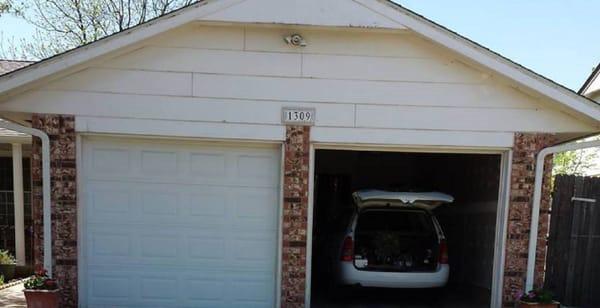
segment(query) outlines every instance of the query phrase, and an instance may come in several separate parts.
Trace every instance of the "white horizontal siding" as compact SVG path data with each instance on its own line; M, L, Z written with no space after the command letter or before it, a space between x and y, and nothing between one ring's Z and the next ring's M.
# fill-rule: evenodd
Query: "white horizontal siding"
M159 72L91 68L78 73L73 74L58 81L48 84L42 89L55 90L86 91L95 92L118 93L157 95L190 96L192 93L192 73Z
M274 76L286 76L301 77L301 55L297 54L269 53L222 50L215 50L182 48L147 47L107 62L101 66L119 69L146 70L172 72L196 72L218 74L255 75Z
M549 123L553 123L553 132L585 131L587 125L574 121L564 121L565 114L552 110L493 109L433 107L393 106L377 106L357 105L356 116L356 127L412 129L412 128L423 129L490 131L510 131L517 127L522 131L544 131Z
M303 76L327 79L342 79L386 81L423 82L448 83L484 83L489 76L479 72L460 63L444 59L420 58L400 58L328 55L316 55L308 54L303 57Z
M148 44L153 46L170 47L180 47L206 49L244 50L244 28L240 27L209 27L197 24L192 24L159 35L149 41Z
M331 31L321 31L313 29L277 28L264 28L246 27L244 49L251 51L260 51L294 53L341 55L358 55L376 57L432 58L441 55L440 51L431 44L412 35L405 33L373 33L354 31L335 30ZM283 38L294 33L300 33L306 41L308 45L302 48L291 48L284 42Z
M235 131L249 127L260 127L257 134L266 138L275 138L264 131L275 126L279 137L282 107L310 107L316 109L316 137L327 139L325 134L331 133L333 138L362 142L368 139L401 142L409 131L413 139L422 138L424 143L434 144L445 137L451 143L466 144L462 136L470 136L465 132L490 134L498 133L504 138L514 132L536 132L575 133L596 131L590 124L580 122L540 101L499 81L493 76L469 65L438 48L407 33L369 33L365 31L325 31L317 29L203 26L195 24L156 37L128 54L118 56L19 96L0 104L0 111L75 114L86 121L85 131L116 132L120 129L137 134L149 133L171 136L180 132L186 136L219 135L213 131L224 129L224 136L239 136ZM283 40L284 35L300 32L310 44L305 48L290 48ZM474 142L481 142L487 136L493 139L499 136L476 135ZM432 135L431 139L426 136L428 131L445 132ZM174 123L183 123L181 127L190 128L187 133ZM143 127L136 130L127 121ZM349 129L350 136L339 132L344 129ZM229 124L234 132L226 133Z
M239 98L293 101L340 103L426 106L435 106L517 108L537 108L533 101L503 86L465 84L367 81L361 80L315 79L307 78L278 78L247 76L235 76L194 74L194 95L198 96L228 98Z
M255 1L245 1L226 10L219 11L199 19L203 20L223 22L223 21L273 24L284 24L318 26L376 28L407 29L402 24L368 9L356 2L343 0L312 1L302 0L287 1L273 0L264 0L259 3Z
M87 116L174 120L235 123L272 124L281 124L281 111L284 106L306 107L317 108L316 125L323 126L353 127L355 106L350 104L290 103L270 101L236 100L184 97L172 97L145 95L133 95L63 91L36 91L20 97L18 104L10 103L4 105L5 110L19 110L23 112L42 113L66 113L83 116ZM51 101L56 102L51 104L38 104L44 101Z

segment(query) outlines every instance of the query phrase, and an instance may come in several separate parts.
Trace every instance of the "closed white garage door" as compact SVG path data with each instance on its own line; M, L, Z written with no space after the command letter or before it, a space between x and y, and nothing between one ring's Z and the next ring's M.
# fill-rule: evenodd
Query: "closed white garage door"
M83 146L84 246L84 299L89 306L198 307L273 307L276 283L277 237L280 169L279 150L274 147L218 146L185 142L151 141L109 138L85 138Z

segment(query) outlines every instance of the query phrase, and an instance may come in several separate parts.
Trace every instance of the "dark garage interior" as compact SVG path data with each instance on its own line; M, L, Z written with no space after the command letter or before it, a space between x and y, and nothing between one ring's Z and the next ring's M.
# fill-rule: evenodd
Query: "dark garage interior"
M501 154L465 154L355 151L338 150L316 150L315 170L311 283L311 306L319 307L490 307L497 209L500 177ZM436 191L452 195L456 200L451 204L441 206L433 211L446 235L450 273L447 286L441 288L421 289L366 288L355 286L339 286L334 271L345 234L355 208L351 193L362 189L377 189L389 191L411 191L415 192Z

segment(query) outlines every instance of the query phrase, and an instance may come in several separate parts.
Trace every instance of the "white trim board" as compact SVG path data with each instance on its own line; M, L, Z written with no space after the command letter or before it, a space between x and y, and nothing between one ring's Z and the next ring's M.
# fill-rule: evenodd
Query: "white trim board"
M386 29L396 25L406 26L395 30L402 32L408 29L501 75L516 83L525 90L537 93L562 106L564 110L571 111L578 118L600 122L600 106L592 101L553 82L443 27L438 25L415 13L388 0L337 0L333 2L316 0L306 0L301 3L297 0L227 0L207 0L189 6L130 29L29 66L25 68L0 77L0 96L17 93L21 89L29 85L78 66L84 66L93 60L159 34L191 22L202 21L248 24L270 24L307 25L325 28L341 28L328 23L325 17L311 19L305 10L322 12L320 8L335 17L338 12L345 12L351 5L353 18L377 17L381 20L373 24L348 23L343 29L350 30L359 27L365 28ZM289 13L289 18L283 20L277 13L283 1L290 5L302 5L304 13ZM249 6L262 8L265 13L254 17L248 12L238 9Z

